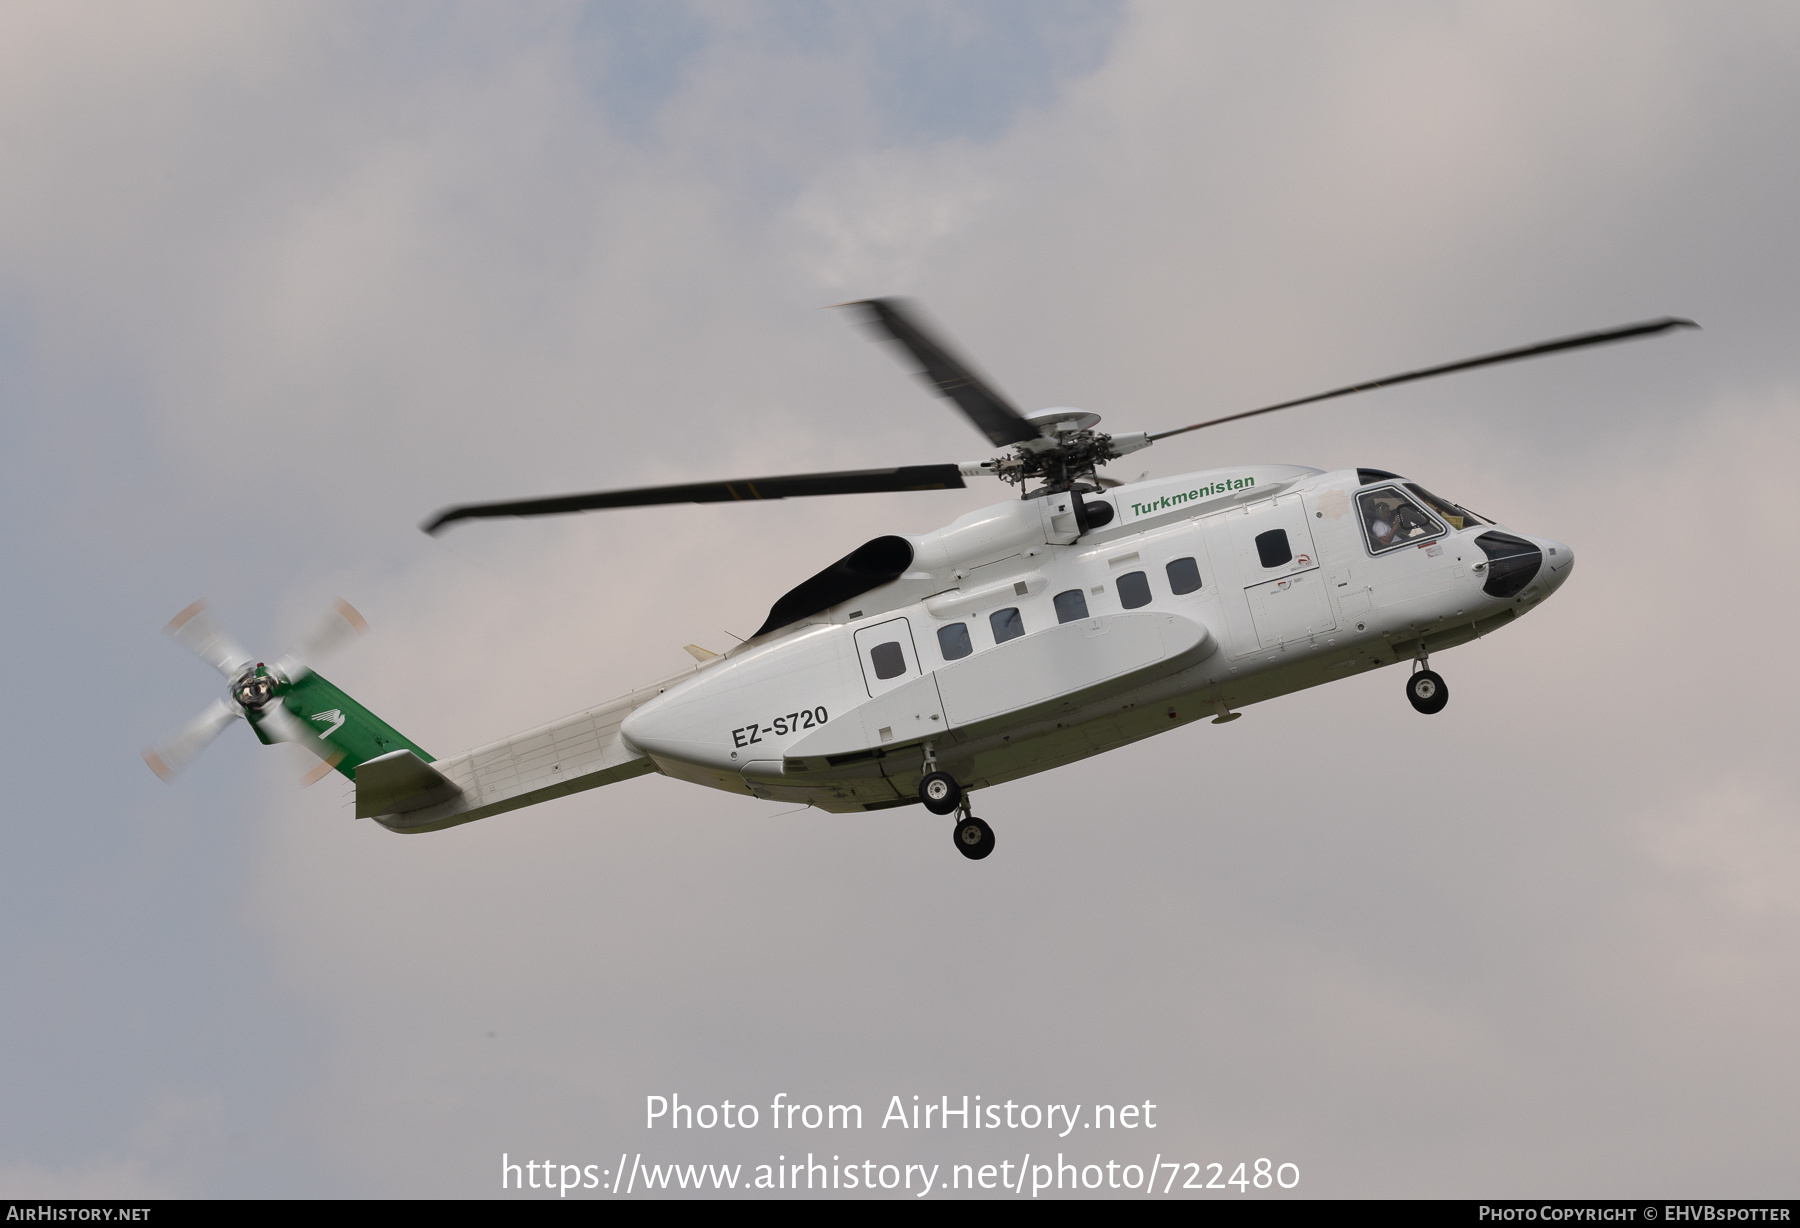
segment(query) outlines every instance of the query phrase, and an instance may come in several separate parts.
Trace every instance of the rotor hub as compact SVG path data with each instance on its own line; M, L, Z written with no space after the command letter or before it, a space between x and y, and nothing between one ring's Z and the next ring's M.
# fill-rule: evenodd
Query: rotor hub
M1025 415L1026 420L1046 435L1054 437L1081 431L1091 431L1101 420L1101 415L1071 407L1051 407Z
M1041 439L1019 445L1009 453L994 459L992 472L1002 480L1022 487L1037 485L1022 492L1022 497L1030 498L1072 491L1086 493L1101 489L1096 468L1118 455L1110 435L1092 429L1100 415L1065 408L1040 411L1030 416L1031 422L1046 429Z
M276 696L280 688L280 680L262 664L258 664L240 673L231 686L231 697L239 706L247 711L259 711Z

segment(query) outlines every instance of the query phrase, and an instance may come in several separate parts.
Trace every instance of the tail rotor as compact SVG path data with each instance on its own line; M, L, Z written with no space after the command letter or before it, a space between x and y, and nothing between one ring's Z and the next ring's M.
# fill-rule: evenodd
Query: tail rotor
M148 766L165 781L170 781L221 734L227 726L244 715L240 707L225 699L218 699L185 727L153 747L145 749L142 754Z
M368 628L365 620L351 605L339 599L326 617L270 666L249 656L213 619L204 601L197 601L176 615L164 631L228 680L228 692L176 733L142 752L147 765L165 781L172 780L235 720L245 719L264 742L296 742L320 760L320 765L305 783L318 779L344 759L344 751L332 746L288 708L283 698L312 672L312 663Z
M204 600L198 600L177 614L164 629L166 634L231 681L253 660L214 620Z

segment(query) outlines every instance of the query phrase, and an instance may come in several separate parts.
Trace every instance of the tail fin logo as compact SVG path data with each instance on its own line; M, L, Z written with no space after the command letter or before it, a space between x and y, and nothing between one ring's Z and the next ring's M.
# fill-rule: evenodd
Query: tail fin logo
M327 738L345 723L346 718L340 710L332 709L312 716L308 719L313 721L326 722L328 727L322 730L319 735L322 739Z

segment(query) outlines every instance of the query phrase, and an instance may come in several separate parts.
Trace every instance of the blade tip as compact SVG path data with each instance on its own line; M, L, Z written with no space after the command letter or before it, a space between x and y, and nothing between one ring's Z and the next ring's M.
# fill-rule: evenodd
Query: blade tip
M171 782L174 775L173 771L154 749L146 748L141 753L145 762L156 775L166 783Z
M334 604L334 608L354 630L360 634L368 632L368 625L365 619L356 609L343 599L338 599Z
M310 771L301 778L300 784L302 788L307 788L327 776L345 757L343 751L328 758L323 759Z
M876 320L882 320L887 313L898 315L903 311L906 300L893 296L875 296L857 300L850 300L830 305L829 309L850 308L864 308Z
M204 598L195 601L172 618L163 630L168 634L174 634L205 609L207 604Z

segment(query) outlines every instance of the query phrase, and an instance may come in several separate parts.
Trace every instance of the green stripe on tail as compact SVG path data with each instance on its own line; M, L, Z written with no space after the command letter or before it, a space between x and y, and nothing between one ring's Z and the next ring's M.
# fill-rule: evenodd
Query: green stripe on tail
M434 757L317 673L309 671L285 688L280 699L286 707L331 745L344 752L344 756L335 769L353 781L359 765L399 749L410 750L426 763L434 762ZM266 743L273 741L253 724L259 738Z

